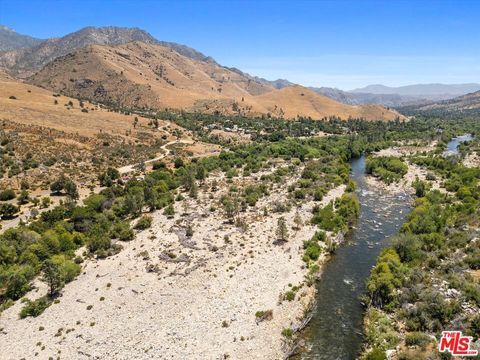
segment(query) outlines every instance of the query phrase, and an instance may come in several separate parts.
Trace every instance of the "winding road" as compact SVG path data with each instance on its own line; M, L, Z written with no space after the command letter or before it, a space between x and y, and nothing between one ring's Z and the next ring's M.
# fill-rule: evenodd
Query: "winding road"
M28 222L30 217L29 212L27 213L20 213L17 217L10 219L0 220L0 234L6 231L7 229L18 226L21 220ZM161 148L164 152L163 154L152 159L145 161L145 164L151 163L162 159L169 155L172 152L167 147L176 143L191 144L196 142L192 140L182 139L171 141L161 146ZM140 165L137 163L124 166L117 169L121 174L126 174L135 171L137 166ZM63 197L52 197L52 201L51 205L45 208L39 210L39 214L43 212L51 209L56 206ZM91 192L90 191L82 192L80 188L80 196L79 203L83 203L83 199L89 196ZM45 191L40 195L45 196L51 196L50 191ZM96 193L102 189L97 187L95 190Z
M155 158L147 160L144 163L146 164L154 162L162 159L169 155L171 152L167 147L174 144L179 143L188 144L192 144L196 143L192 140L188 140L180 139L181 140L177 140L171 141L161 146L161 148L164 152L163 154ZM117 169L121 175L134 171L139 164L140 163L135 163L137 164L132 164L121 167Z

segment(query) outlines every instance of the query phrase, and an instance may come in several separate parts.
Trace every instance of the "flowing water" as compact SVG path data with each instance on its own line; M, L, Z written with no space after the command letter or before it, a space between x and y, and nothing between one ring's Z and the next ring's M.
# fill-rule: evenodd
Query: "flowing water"
M458 150L459 145L463 142L471 141L473 139L473 135L469 134L465 134L451 139L447 145L447 150L443 152L444 156L454 155L457 155L459 151Z
M351 178L357 182L357 194L361 204L360 214L356 226L346 237L347 243L339 248L336 253L325 266L320 280L317 285L316 306L312 320L302 334L306 343L305 349L299 357L301 359L323 359L330 360L339 359L346 360L355 359L361 348L362 338L363 307L359 298L365 291L365 282L381 250L389 244L389 237L398 233L400 227L410 210L410 200L408 195L404 193L394 195L388 194L379 189L368 186L365 180L365 156L352 161Z
M339 248L336 253L325 266L320 280L317 285L316 306L312 320L302 334L305 345L304 350L297 358L304 359L349 360L355 359L361 350L363 338L362 330L364 309L359 298L365 293L365 283L380 251L390 244L391 236L397 234L401 226L411 209L411 200L407 194L403 193L395 195L391 195L380 189L369 186L365 179L365 156L352 161L351 178L357 182L357 193L361 206L360 214L355 228L348 234L346 245ZM448 144L446 154L458 154L458 147L461 142L468 141L473 138L469 133L452 139Z

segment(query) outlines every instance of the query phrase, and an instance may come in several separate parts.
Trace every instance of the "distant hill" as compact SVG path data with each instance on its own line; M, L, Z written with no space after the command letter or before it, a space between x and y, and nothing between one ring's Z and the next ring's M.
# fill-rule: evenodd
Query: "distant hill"
M271 81L245 73L238 69L221 66L212 58L190 47L172 42L159 41L145 31L137 28L105 27L88 27L59 38L53 38L35 43L32 46L0 52L0 67L12 76L25 79L32 84L73 97L92 100L124 107L162 108L185 109L191 111L257 116L262 115L292 118L307 116L317 119L333 116L344 118L361 117L371 120L392 120L403 116L382 106L364 106L343 104L282 79Z
M16 32L16 31L5 26L0 25L0 51L6 51L10 50L26 48L31 47L38 44L42 42L42 40L38 39L25 35L20 34Z
M389 107L396 107L415 104L424 103L429 102L425 98L395 94L356 93L345 91L339 89L326 87L314 88L316 87L311 87L310 89L320 94L331 98L335 100L346 104L355 105L376 104L380 104Z
M168 42L162 42L157 40L148 33L143 30L136 28L106 27L87 27L75 32L60 38L52 38L41 42L31 47L0 52L0 67L3 68L11 74L21 78L24 78L31 75L53 60L89 45L117 45L124 44L135 41L139 41L149 44L159 44L173 49L177 52L189 58L197 60L213 60L201 53L184 45Z
M445 115L457 114L476 115L480 115L480 90L472 93L466 94L452 99L435 102L417 106L410 106L402 108L405 113L414 114L422 113L427 114L440 116Z
M107 45L91 45L55 59L27 80L33 84L74 97L94 100L126 107L165 108L183 109L202 112L234 113L245 116L268 115L289 118L300 116L309 116L316 119L330 116L349 117L363 117L370 120L392 120L402 115L381 106L351 106L339 103L300 86L287 86L288 82L281 80L272 82L249 75L237 69L226 68L207 57L198 59L194 56L187 56L178 52L171 46L163 46L155 41L136 41L113 46Z
M450 85L442 84L421 84L398 87L390 87L382 85L369 85L363 88L346 91L334 88L323 87L317 88L312 87L311 89L316 92L346 104L356 105L373 104L380 104L389 107L399 108L408 107L416 107L438 101L451 99L468 93L480 90L480 84L471 83L473 84L454 84Z
M397 94L403 96L419 97L431 100L442 100L451 98L480 90L480 84L472 83L467 84L420 84L397 87L390 87L382 85L369 85L365 87L348 91L352 93L390 94Z

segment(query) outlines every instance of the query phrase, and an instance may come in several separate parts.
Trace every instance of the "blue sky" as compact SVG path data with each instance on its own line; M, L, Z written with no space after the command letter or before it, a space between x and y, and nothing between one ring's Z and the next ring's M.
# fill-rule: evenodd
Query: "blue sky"
M0 0L0 23L23 33L42 38L63 35L89 25L100 26L113 25L143 28L159 39L186 44L214 58L223 65L234 66L250 73L270 79L283 78L309 86L329 86L348 89L379 83L392 86L436 82L449 83L480 82L480 27L478 23L480 16L480 1L428 1L387 0L381 1L280 1L222 1L218 0L204 1L101 0L93 1L40 0L36 1Z

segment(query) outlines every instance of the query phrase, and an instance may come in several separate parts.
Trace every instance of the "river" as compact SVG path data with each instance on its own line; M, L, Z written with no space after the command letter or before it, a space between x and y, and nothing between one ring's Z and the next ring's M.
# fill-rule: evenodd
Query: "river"
M390 237L398 232L411 208L409 195L403 193L394 196L376 188L369 186L365 180L365 157L363 156L351 162L351 178L357 182L357 194L361 204L360 214L356 226L346 237L346 244L340 247L325 266L320 280L317 284L316 306L312 320L304 331L302 337L305 342L304 352L297 358L304 359L321 359L330 360L339 359L346 360L355 359L361 348L362 340L363 307L359 299L361 295L365 293L365 282L381 250L390 243Z
M361 350L363 339L363 315L364 309L359 298L365 293L365 283L380 251L391 243L391 237L398 233L400 227L404 222L411 209L411 199L409 195L404 193L395 195L389 194L382 190L368 185L366 181L365 168L365 155L360 158L351 161L351 178L357 182L357 193L361 206L360 214L356 226L346 237L346 244L340 247L325 266L320 280L317 285L316 305L312 319L302 334L302 339L306 343L297 359L353 360L358 356ZM469 133L452 139L448 144L446 154L458 154L458 147L461 142L468 141L474 138Z
M470 141L474 138L472 134L465 134L463 135L452 138L448 143L447 146L447 150L445 150L443 154L444 156L457 155L458 153L458 148L461 143Z

